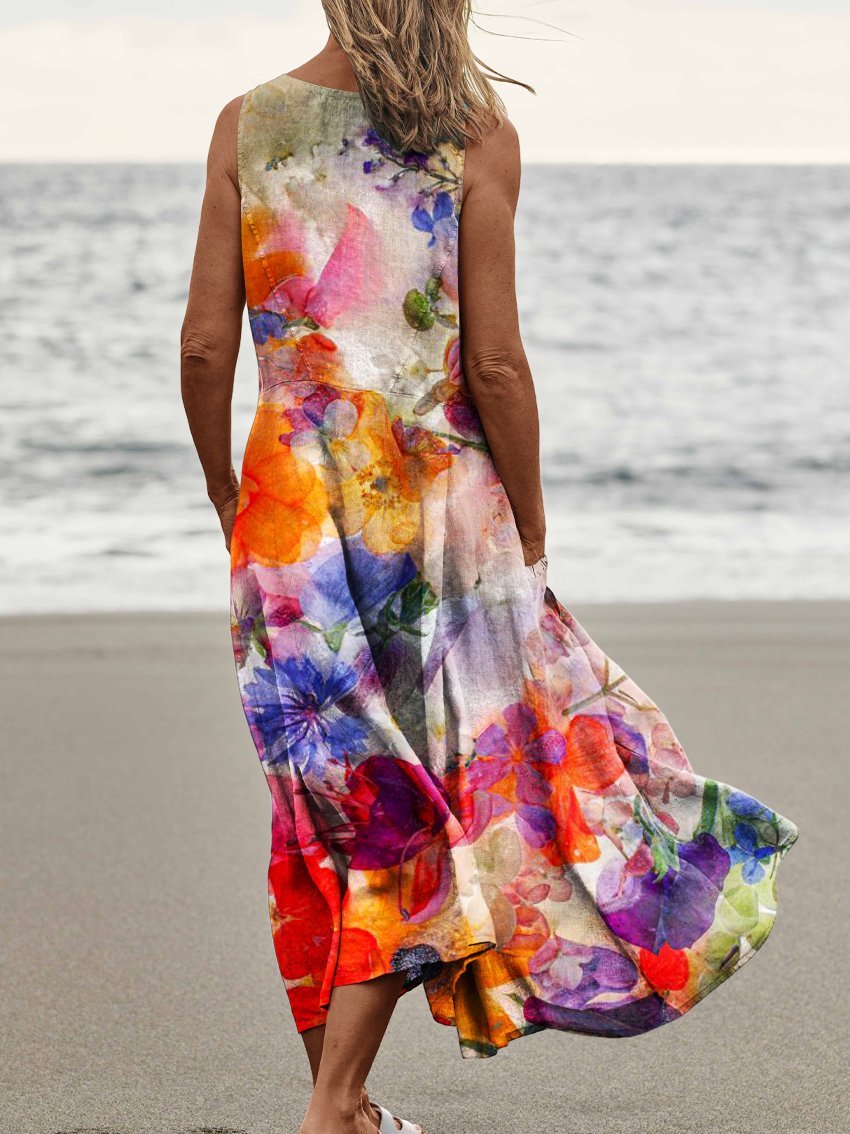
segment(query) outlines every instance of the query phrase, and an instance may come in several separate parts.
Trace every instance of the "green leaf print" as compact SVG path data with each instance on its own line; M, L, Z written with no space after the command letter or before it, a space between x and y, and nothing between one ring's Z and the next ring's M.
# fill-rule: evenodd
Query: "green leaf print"
M347 621L342 621L323 632L323 637L330 650L331 648L336 654L339 650L348 627Z
M724 847L733 847L736 842L736 830L739 820L738 816L729 808L725 798L728 794L728 789L720 795L719 804L720 826L719 840Z
M453 328L458 326L457 314L453 311L441 312L437 305L440 296L441 280L439 275L431 274L422 291L415 288L408 291L403 302L403 313L408 324L416 330L432 328L436 323Z
M404 315L409 325L415 329L429 329L434 325L435 315L428 297L416 289L412 289L406 294L403 304Z
M758 948L763 942L768 935L772 927L773 919L771 916L763 916L751 932L747 935L747 939L754 948Z
M770 932L774 922L776 903L776 884L774 876L766 875L756 884L747 884L742 875L743 866L739 863L732 868L727 876L722 895L718 904L717 919L706 949L706 956L712 966L718 969L729 963L729 955L737 956L742 939L755 949L762 944Z
M250 642L252 646L265 661L267 654L266 644L268 641L268 634L264 619L260 617L255 618L252 626Z
M644 841L650 850L655 878L660 880L670 869L679 870L679 864L676 839L668 829L656 819L642 796L638 795L633 802L633 817L641 826L644 832Z
M706 778L704 786L700 820L695 832L695 836L703 832L710 833L714 825L719 799L719 784L715 781Z
M736 864L729 872L718 907L718 923L729 933L738 937L747 935L757 926L759 919L759 905L757 888L743 881L741 864Z
M417 622L423 617L439 607L439 601L432 587L421 575L417 575L414 579L407 583L403 589L399 592L401 600L401 612L399 620L402 624Z
M402 588L387 598L372 628L373 633L384 642L388 642L400 632L422 637L425 632L418 628L422 620L439 606L439 601L432 587L420 574L418 574Z
M725 967L737 956L740 946L740 938L733 934L712 929L706 946L705 955L707 961L713 970L719 970ZM709 979L713 979L709 973Z
M431 304L436 303L439 294L440 286L440 277L432 274L426 283L424 291L425 296Z

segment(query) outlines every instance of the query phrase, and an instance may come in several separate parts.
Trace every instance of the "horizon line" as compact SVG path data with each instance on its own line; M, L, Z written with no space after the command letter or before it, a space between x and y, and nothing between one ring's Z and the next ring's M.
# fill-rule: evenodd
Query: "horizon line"
M522 166L541 165L767 165L784 166L808 165L827 166L850 165L850 150L828 151L818 151L791 153L779 151L766 151L761 154L715 151L587 151L573 155L554 158L528 156L522 159ZM0 156L0 165L64 166L129 165L149 166L158 165L185 165L205 166L206 156L197 158L155 157L118 157L62 158Z

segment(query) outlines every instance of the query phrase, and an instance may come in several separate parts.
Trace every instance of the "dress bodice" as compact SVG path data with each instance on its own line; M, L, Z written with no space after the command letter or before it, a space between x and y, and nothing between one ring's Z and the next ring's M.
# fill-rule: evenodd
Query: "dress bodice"
M238 128L238 169L241 194L243 256L249 313L263 391L290 380L318 380L331 385L441 402L464 387L460 356L457 259L464 149L449 141L429 153L395 151L371 126L359 94L315 85L283 74L251 90L243 99Z

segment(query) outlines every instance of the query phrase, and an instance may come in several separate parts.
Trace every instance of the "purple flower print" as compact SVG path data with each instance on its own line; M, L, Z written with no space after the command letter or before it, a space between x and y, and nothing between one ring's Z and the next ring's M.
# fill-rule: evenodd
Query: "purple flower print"
M429 154L420 151L408 150L402 156L402 160L406 166L412 166L419 169L424 170L428 169L429 163Z
M447 222L455 223L453 199L448 192L440 191L434 197L432 213L420 206L414 209L411 215L412 223L416 229L430 233L431 237L428 243L428 248L435 244L440 228L445 228Z
M370 127L364 135L363 144L375 147L381 155L390 156L394 156L396 151L374 128Z
M590 946L570 941L554 934L530 959L529 970L537 981L547 1001L569 1008L582 1009L600 993L626 991L633 988L638 979L638 971L631 959L615 950L600 946Z
M535 1028L552 1028L598 1036L625 1037L641 1035L679 1017L681 1013L664 1001L657 993L639 999L622 1001L612 1005L601 1004L595 1009L588 1008L576 1009L548 1003L538 997L528 997L523 1007L524 1018Z
M468 780L471 791L487 791L493 787L501 794L512 793L515 797L518 830L525 841L533 847L542 847L555 836L555 822L551 811L546 805L552 790L551 786L534 766L539 763L557 763L563 758L566 748L563 734L552 728L535 737L537 719L533 710L521 701L504 709L503 714L507 729L496 723L487 727L477 739L474 756L468 770Z
M247 712L249 726L263 737L277 738L265 751L266 761L270 765L288 759L305 774L321 775L326 764L331 760L342 761L349 753L361 751L368 731L364 722L341 711L337 703L353 690L358 674L349 666L336 659L323 670L308 656L281 659L274 657L272 669L258 669L246 687L249 705Z
M469 397L464 392L459 392L444 404L444 413L447 420L450 424L462 437L469 438L479 441L483 436L483 428L480 417L476 408Z
M627 726L617 715L611 713L609 717L613 735L618 754L624 765L626 771L633 780L640 781L640 777L646 777L649 770L646 740L644 735L639 728Z
M358 416L356 408L350 401L340 396L340 392L329 384L305 382L289 383L286 388L286 400L293 402L285 407L285 419L290 429L277 437L280 443L291 447L300 442L303 434L317 432L335 440L349 436L356 425ZM283 358L283 349L278 351L278 359ZM289 397L294 389L297 393L297 398Z
M554 838L556 833L556 825L551 811L544 807L523 802L518 810L517 815L517 827L525 842L534 847L541 847Z
M597 905L613 932L626 941L657 953L666 942L673 950L689 947L712 925L716 905L723 882L730 868L730 855L711 834L702 833L694 841L678 846L679 867L670 867L659 879L650 868L643 874L630 873L625 860L612 860L602 869L597 882Z
M432 843L442 832L450 813L444 788L436 777L421 765L407 762L388 755L368 756L352 770L346 780L346 792L339 801L349 821L349 827L338 834L335 839L350 856L350 866L355 869L387 869L410 860ZM448 873L437 871L433 878L423 877L418 884L438 888L451 881ZM446 867L448 860L444 854L437 857L438 864ZM414 900L423 896L413 893Z
M393 176L393 181L397 180L406 167L424 170L428 168L429 155L423 152L412 150L401 153L377 133L375 129L370 127L363 136L363 146L373 146L382 157L375 159L367 159L362 163L363 172L369 174L382 168L385 163L384 159L388 159L393 163L403 168Z
M341 399L338 392L331 386L323 384L317 384L315 390L304 398L301 407L304 417L309 427L321 429L324 425L328 409L332 405L337 409L336 403L345 403L346 409L353 412L354 424L357 416L355 407Z

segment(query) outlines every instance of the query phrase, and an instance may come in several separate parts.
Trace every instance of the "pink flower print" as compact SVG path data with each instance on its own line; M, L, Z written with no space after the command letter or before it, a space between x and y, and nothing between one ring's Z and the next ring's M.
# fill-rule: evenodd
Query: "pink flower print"
M310 327L331 327L343 313L355 310L373 301L376 291L381 285L379 275L381 257L376 247L379 238L372 222L364 212L348 203L345 226L317 280L309 271L288 274L273 285L270 294L283 318L284 328L300 324ZM304 240L293 232L291 238L300 245ZM279 329L272 337L281 338L285 335ZM271 306L267 297L263 307ZM295 223L290 217L290 230Z
M372 223L362 211L349 203L347 207L347 219L345 228L318 280L305 296L304 313L313 318L321 326L330 327L341 313L374 296L376 289L375 269L380 262L380 255L373 255L376 236Z
M588 791L582 793L582 812L590 830L598 837L606 837L625 854L622 833L633 818L633 805L631 799L620 796L611 796Z
M516 896L517 904L536 904L545 900L560 902L568 901L572 897L573 887L564 870L546 862L537 856L534 862L523 867L516 876L510 889L512 898Z

